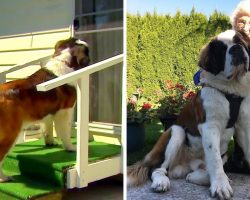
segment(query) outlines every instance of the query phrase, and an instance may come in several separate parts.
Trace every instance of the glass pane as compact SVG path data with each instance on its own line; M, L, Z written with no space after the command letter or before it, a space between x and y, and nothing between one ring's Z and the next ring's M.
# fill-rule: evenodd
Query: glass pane
M115 12L104 14L95 15L87 16L76 17L75 21L76 19L77 26L76 30L79 31L93 30L107 28L118 27L122 27L123 25L123 21L122 23L123 17L123 12L121 11L115 11Z
M108 123L112 123L121 124L121 111L122 81L122 67L115 66L100 72L94 73L91 77L90 100L91 104L90 109L90 121L99 121ZM122 53L123 49L123 43L121 42L123 37L123 31L111 31L113 32L108 32L89 34L77 35L78 38L80 38L89 43L91 55L90 54L91 63L95 63L105 59Z
M76 32L76 37L81 39L85 41L89 44L90 50L90 55L91 63L95 63L111 57L122 53L123 51L123 30L118 30L114 31L111 31L94 33L86 34L77 34Z
M106 28L123 27L123 12L121 9L123 5L121 0L117 1L101 0L85 1L87 0L77 0L76 9L76 14L80 16L75 18L79 21L78 28L75 33L77 38L84 40L89 44L90 52L91 64L95 63L119 54L123 53L123 30L109 30L98 32L83 33L82 31L96 30ZM122 110L122 64L106 69L91 75L90 80L90 120L100 122L120 124L121 122ZM117 10L111 10L113 9L119 9Z
M123 1L121 0L76 0L76 16L78 15L91 13L101 11L107 11L107 10L123 8Z
M94 74L91 76L91 80L90 85L91 85L90 94L91 103L90 112L90 120L93 121L103 122L110 123L121 124L122 108L122 64L118 64L120 65L115 66Z

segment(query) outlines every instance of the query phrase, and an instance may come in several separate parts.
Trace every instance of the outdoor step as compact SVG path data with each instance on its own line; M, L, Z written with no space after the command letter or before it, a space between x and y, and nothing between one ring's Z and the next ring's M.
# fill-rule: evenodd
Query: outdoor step
M8 183L0 183L0 199L30 199L35 197L57 192L64 188L65 188L66 173L67 169L75 165L76 159L76 152L68 152L63 149L61 145L50 147L46 147L42 139L36 141L28 142L16 145L5 159L3 167L6 174L13 176L13 181ZM121 153L121 147L117 145L114 145L93 141L89 143L89 164ZM73 142L77 141L74 137ZM6 194L9 198L4 197Z
M0 199L3 200L20 200L37 199L42 196L54 194L62 190L61 189L61 188L52 184L48 182L46 183L41 181L37 179L32 179L19 174L14 175L10 172L8 172L7 175L12 175L13 181L5 183L0 183Z

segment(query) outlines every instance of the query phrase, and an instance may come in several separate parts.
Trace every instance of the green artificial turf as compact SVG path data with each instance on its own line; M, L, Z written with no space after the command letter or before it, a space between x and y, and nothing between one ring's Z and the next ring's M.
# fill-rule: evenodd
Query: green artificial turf
M29 199L29 197L55 192L63 188L65 184L65 175L66 169L75 165L76 159L76 152L68 152L63 149L61 145L50 147L45 147L43 140L37 140L39 141L28 142L16 145L5 159L3 167L6 174L13 176L13 181L8 183L0 183L0 192L4 192L6 194L0 194L0 200L2 195L8 194L16 198L17 197L21 199ZM117 145L112 145L94 141L89 143L89 163L95 162L121 153L121 147ZM73 138L73 142L77 141Z
M61 190L61 187L57 186L54 185L50 183L46 183L42 181L40 181L36 179L32 179L19 174L20 175L14 175L10 172L5 171L7 175L12 175L12 179L14 179L10 182L2 183L0 185L0 199L6 200L19 199L23 200L30 199L33 197L35 197L44 195L56 192Z

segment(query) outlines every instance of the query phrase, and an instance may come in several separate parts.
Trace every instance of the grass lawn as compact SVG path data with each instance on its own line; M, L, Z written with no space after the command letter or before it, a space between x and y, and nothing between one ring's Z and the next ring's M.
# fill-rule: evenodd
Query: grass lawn
M146 124L145 125L145 144L143 148L135 152L127 154L127 165L130 165L143 158L152 148L156 142L157 140L163 132L163 127L160 121L156 120L150 123Z
M150 123L146 124L145 125L145 144L143 148L135 152L129 153L127 156L127 165L130 165L143 158L152 148L156 142L157 140L163 132L163 126L160 121L156 120ZM231 155L233 151L234 148L233 139L229 142L228 155Z

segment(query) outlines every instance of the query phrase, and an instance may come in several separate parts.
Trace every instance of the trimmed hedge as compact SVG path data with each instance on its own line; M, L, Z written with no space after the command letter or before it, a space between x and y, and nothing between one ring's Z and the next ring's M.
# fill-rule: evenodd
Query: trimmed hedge
M138 88L142 88L144 96L149 99L155 99L157 92L161 92L160 85L164 80L171 80L175 83L180 83L184 85L193 85L193 75L198 69L197 63L200 50L210 39L210 38L227 29L231 28L229 17L216 11L208 18L203 13L198 13L193 9L189 15L182 14L178 11L174 16L166 15L159 15L156 13L150 14L148 13L144 16L128 14L127 19L127 90L128 97Z

